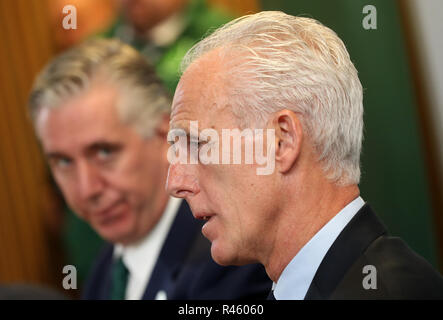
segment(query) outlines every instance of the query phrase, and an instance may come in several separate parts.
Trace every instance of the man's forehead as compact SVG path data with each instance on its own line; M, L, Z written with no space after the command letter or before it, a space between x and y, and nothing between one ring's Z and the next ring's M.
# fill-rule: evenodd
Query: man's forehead
M36 125L37 133L45 151L60 151L67 152L74 149L84 149L86 146L95 144L98 142L120 140L122 135L127 138L129 137L130 127L119 119L114 108L107 108L101 104L97 109L88 108L84 105L77 106L73 105L50 109L52 108L43 108L36 119Z
M170 127L173 129L178 128L182 126L183 122L190 121L199 121L203 115L201 111L201 104L205 102L202 96L204 89L201 90L199 95L198 89L199 87L198 83L191 73L191 76L184 76L180 81L175 93L172 105L170 119Z

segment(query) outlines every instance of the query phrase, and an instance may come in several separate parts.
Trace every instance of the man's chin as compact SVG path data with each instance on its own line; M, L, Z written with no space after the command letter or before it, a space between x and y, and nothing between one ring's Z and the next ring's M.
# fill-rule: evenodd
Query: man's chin
M132 238L134 237L134 233L131 228L128 228L128 226L120 225L114 226L100 226L95 228L96 232L105 240L112 243L117 244L121 244L126 245L132 242Z
M237 260L235 255L232 254L227 250L221 247L217 241L213 241L211 247L211 255L214 261L218 264L222 266L240 265Z
M109 235L110 234L100 234L101 237L108 242L115 244L128 245L134 242L131 237L126 234L116 234L118 235L113 234Z
M253 263L257 263L258 261L253 255L247 256L243 255L237 250L222 245L221 239L217 239L211 243L211 256L214 261L218 264L222 266L241 266Z

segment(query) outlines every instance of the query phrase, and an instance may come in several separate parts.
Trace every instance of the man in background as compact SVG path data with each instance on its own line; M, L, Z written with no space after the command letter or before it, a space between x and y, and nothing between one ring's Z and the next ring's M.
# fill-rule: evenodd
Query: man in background
M66 42L72 38L79 39L78 34L89 37L93 35L109 38L117 38L135 48L145 56L153 65L157 74L172 95L179 80L179 66L181 60L188 49L209 31L229 21L232 17L219 8L209 4L207 0L102 0L98 3L82 0L77 0L71 4L77 7L79 21L78 30L60 30L56 28L63 37L58 37ZM78 270L80 279L90 267L91 259L96 253L101 244L99 237L81 220L70 210L66 208L64 228L64 243L69 261L79 266ZM104 22L104 19L90 19L86 21L80 21L82 17L95 16L98 8L100 10L98 18L102 17L112 9L113 15L106 14L107 28L101 22L100 27L93 32L87 33L92 25L97 25L99 20ZM54 0L58 3L70 4L68 0ZM84 249L83 243L90 243L88 251ZM62 6L59 4L57 12L61 12Z
M360 156L363 132L363 108L362 87L355 68L343 43L333 31L312 19L292 16L279 12L263 12L239 18L219 29L192 48L183 59L184 72L175 93L171 116L171 129L187 134L190 141L199 146L198 158L225 148L225 140L217 141L226 129L251 130L256 129L268 132L264 138L241 136L241 150L228 149L223 158L229 158L235 151L245 160L248 156L246 143L254 140L254 146L266 151L265 159L273 163L270 172L260 175L261 161L233 165L199 161L193 165L177 160L170 165L167 187L171 195L187 200L195 217L206 221L202 232L211 242L212 258L221 265L239 265L260 262L275 285L270 297L278 300L293 299L443 299L443 278L426 261L411 250L402 240L390 236L371 208L360 196ZM206 129L212 133L210 142L201 131ZM191 128L198 122L198 131Z
M136 48L154 64L157 74L172 94L179 80L179 68L181 60L188 50L207 33L232 19L231 15L221 8L210 4L205 0L116 0L120 6L120 14L110 28L101 35L108 37L116 37Z
M168 93L145 58L134 49L116 40L101 39L85 43L62 54L49 63L37 78L30 96L29 106L36 130L54 177L70 207L110 244L106 246L97 261L83 294L85 299L235 299L264 297L270 285L262 266L254 265L238 268L223 268L215 264L210 257L209 244L200 234L200 224L193 221L186 203L169 197L164 188L168 168L166 136L168 129L170 99Z

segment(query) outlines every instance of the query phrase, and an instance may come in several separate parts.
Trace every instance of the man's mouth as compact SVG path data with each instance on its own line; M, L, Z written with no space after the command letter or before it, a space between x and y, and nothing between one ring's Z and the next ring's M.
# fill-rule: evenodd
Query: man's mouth
M103 209L93 213L93 215L99 223L100 224L105 225L110 224L120 219L125 211L125 203L122 201L118 201Z
M202 233L205 237L211 241L213 240L214 236L214 219L216 215L217 214L200 213L195 215L195 218L204 221L204 223L202 227ZM209 230L212 229L212 232Z
M209 221L212 216L214 216L214 214L202 213L196 213L195 215L194 213L194 218L200 220Z

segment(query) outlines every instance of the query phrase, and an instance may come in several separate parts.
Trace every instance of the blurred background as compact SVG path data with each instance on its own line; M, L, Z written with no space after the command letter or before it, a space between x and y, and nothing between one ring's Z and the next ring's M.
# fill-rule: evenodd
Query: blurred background
M35 76L51 57L85 39L92 37L118 37L131 44L153 61L160 76L172 93L179 78L178 65L183 54L209 30L217 27L235 17L264 10L281 10L289 14L313 17L334 30L345 42L364 88L365 136L363 148L361 189L362 197L372 205L393 235L402 237L409 245L438 269L443 272L443 18L443 1L439 0L342 0L330 1L308 0L6 0L0 0L0 273L0 285L20 283L50 287L76 299L93 260L102 244L98 236L67 208L50 175L26 112L28 94ZM77 267L78 290L62 290L63 268L66 264ZM363 11L367 4L376 8L376 17L369 21L377 29L365 29L363 19L374 12ZM77 29L64 29L63 23L74 23L66 19L73 11L65 9L70 5L75 7Z

